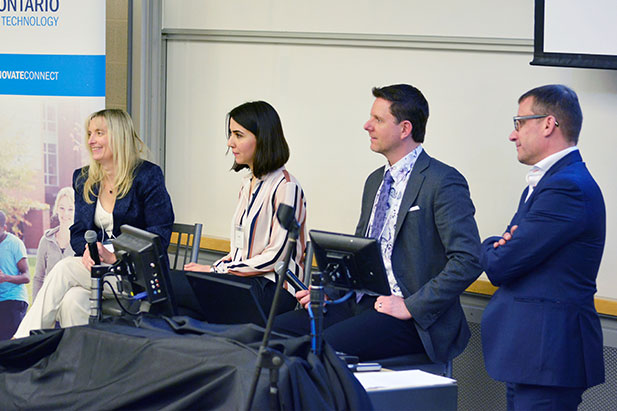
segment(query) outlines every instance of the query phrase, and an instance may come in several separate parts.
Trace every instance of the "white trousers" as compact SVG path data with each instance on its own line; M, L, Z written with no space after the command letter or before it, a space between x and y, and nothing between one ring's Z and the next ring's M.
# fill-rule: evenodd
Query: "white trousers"
M89 270L82 264L81 257L69 257L58 262L46 277L41 288L16 332L13 338L21 338L29 336L31 330L53 328L57 320L63 328L64 327L88 324L89 312L90 284L91 280Z

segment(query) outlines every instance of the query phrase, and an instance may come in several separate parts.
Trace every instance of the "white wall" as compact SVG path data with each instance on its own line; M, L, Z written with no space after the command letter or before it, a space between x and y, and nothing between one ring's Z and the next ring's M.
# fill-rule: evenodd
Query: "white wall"
M533 32L533 0L516 1L506 0L467 0L463 2L454 0L314 0L309 2L298 0L184 0L180 2L172 0L163 0L164 14L163 28L242 30L295 31L317 32L389 34L529 38Z
M525 183L526 167L517 163L515 147L508 140L519 95L537 85L564 82L578 92L585 118L579 146L585 161L604 192L608 213L607 246L598 281L599 296L617 298L617 224L613 219L617 205L617 189L612 179L617 173L617 142L613 131L617 112L617 72L594 70L536 67L529 66L533 53L507 46L515 39L526 39L530 45L533 34L533 1L359 1L224 1L164 1L163 30L181 29L212 30L220 34L251 30L286 36L288 32L351 33L366 37L382 35L419 36L446 36L453 39L451 48L389 48L174 40L167 41L166 175L178 222L204 222L206 236L229 238L229 223L237 197L241 175L228 171L234 159L226 155L224 114L245 101L260 99L270 102L280 114L292 154L287 168L300 180L308 198L308 227L353 233L357 221L362 185L367 175L385 160L369 150L368 134L362 129L372 103L371 87L406 82L421 88L429 102L431 112L424 146L429 154L458 168L468 180L477 211L476 216L482 237L501 233L512 216ZM461 37L493 38L505 45L502 51L469 51L457 45ZM191 177L196 164L199 176Z

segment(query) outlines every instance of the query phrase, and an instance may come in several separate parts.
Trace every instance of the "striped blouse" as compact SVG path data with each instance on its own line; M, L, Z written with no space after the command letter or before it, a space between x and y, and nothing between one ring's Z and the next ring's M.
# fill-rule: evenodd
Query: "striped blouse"
M213 264L213 271L221 273L228 273L246 277L263 275L275 282L274 267L277 262L284 259L288 232L280 226L275 214L281 202L294 207L296 220L301 225L296 248L290 262L289 269L299 278L303 280L304 264L303 259L306 243L306 201L300 183L283 167L256 180L253 193L250 193L252 174L245 177L240 191L238 204L231 225L231 246L230 253Z

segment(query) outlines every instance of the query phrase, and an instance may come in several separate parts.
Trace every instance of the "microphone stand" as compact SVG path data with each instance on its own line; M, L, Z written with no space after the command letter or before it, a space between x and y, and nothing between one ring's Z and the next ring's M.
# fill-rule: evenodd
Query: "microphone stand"
M91 268L91 294L89 299L90 303L90 307L89 324L93 324L100 321L102 318L102 303L103 281L104 277L109 273L115 273L127 276L131 274L130 266L126 263L127 252L121 251L116 253L117 261L112 265L95 264Z
M99 264L91 266L91 285L90 306L89 324L93 324L101 320L102 316L101 306L102 302L102 294L103 286L102 280L110 267Z
M250 410L253 402L262 368L266 368L270 370L270 384L269 388L270 400L270 409L278 409L277 404L278 386L277 388L278 374L278 369L282 366L283 362L282 358L279 353L268 346L269 341L272 330L274 318L276 314L279 299L286 277L285 275L278 275L277 283L275 292L266 327L260 347L256 364L255 372L251 386L247 403L246 410ZM289 235L284 262L284 269L283 274L287 271L293 250L295 249L298 236L299 227L295 219L288 229Z
M321 356L323 341L323 337L322 333L323 329L324 301L324 289L322 283L322 273L318 271L312 273L311 281L310 298L309 306L311 313L311 326L312 348L313 353L319 357Z

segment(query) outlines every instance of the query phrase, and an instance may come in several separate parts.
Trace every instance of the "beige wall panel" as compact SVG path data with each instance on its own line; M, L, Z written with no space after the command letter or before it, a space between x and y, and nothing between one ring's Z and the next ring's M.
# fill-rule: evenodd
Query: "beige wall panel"
M298 177L307 195L309 228L353 233L357 220L363 183L369 173L384 162L383 157L370 151L367 134L362 128L372 104L371 87L401 82L413 83L425 93L431 109L425 146L428 153L456 167L467 178L477 210L476 216L482 237L501 233L514 213L525 182L526 167L517 163L514 145L508 141L519 95L536 85L564 82L579 93L585 119L579 145L585 161L603 190L607 206L608 231L605 255L598 280L599 296L617 298L617 185L613 182L617 172L617 140L613 127L617 112L617 71L530 67L531 53L485 52L453 50L389 49L308 45L224 43L174 40L168 42L167 79L166 177L178 220L204 222L204 235L229 239L230 223L242 175L229 171L233 158L226 155L224 116L231 108L248 100L264 99L278 109L291 149L290 172ZM533 2L465 2L479 10L473 14L453 0L440 2L401 2L353 2L357 7L347 7L349 21L341 21L340 32L371 32L371 19L384 28L387 17L398 23L401 13L413 17L406 34L422 34L530 38L533 25ZM299 6L291 11L280 1L268 2L268 12L256 10L252 2L235 1L223 8L218 2L183 2L186 8L173 6L176 2L165 2L165 27L184 28L275 30L335 30L330 14ZM405 8L384 7L385 18L375 8L378 3ZM277 17L285 9L290 16L286 24ZM241 19L247 10L255 13L254 19ZM339 8L328 10L341 17ZM235 21L229 9L238 11Z

